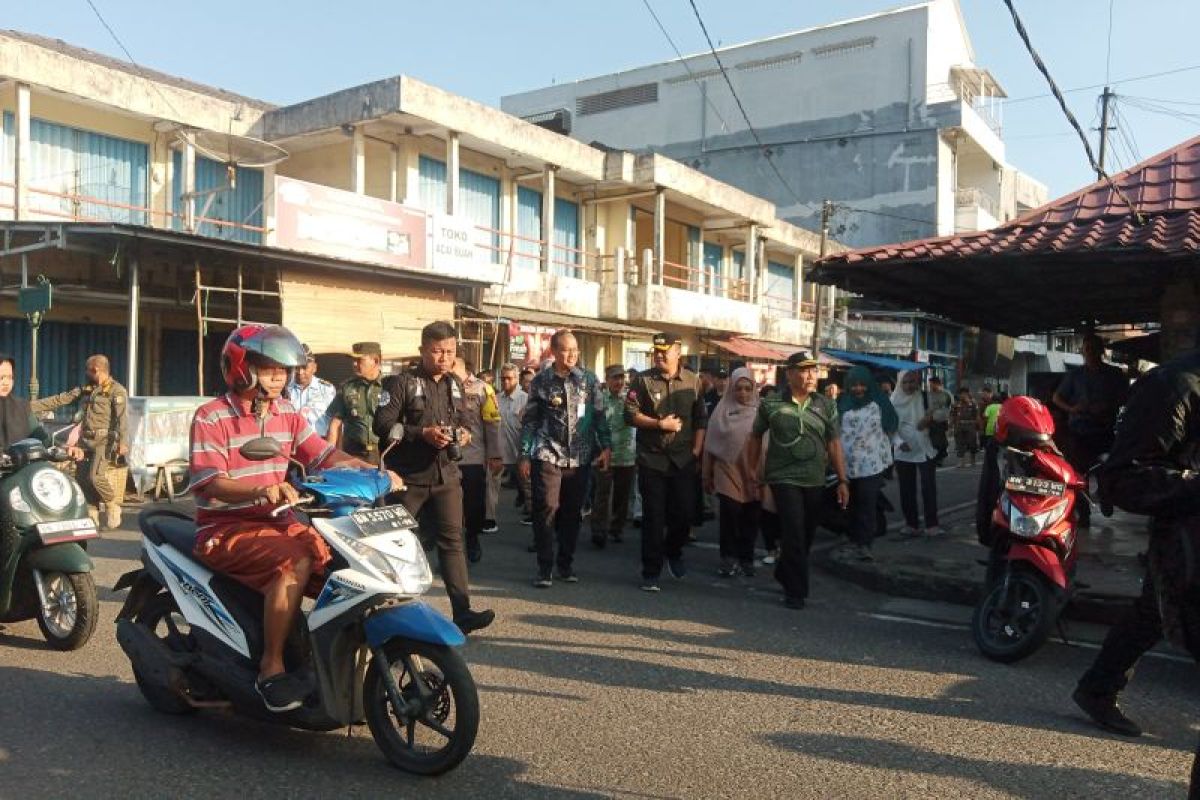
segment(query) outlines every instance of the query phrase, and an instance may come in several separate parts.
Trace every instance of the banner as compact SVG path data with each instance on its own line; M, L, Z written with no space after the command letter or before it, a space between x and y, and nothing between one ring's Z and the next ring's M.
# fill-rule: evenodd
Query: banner
M519 366L531 366L538 369L547 360L553 358L550 348L550 340L556 329L549 327L510 322L508 327L509 339L509 360Z

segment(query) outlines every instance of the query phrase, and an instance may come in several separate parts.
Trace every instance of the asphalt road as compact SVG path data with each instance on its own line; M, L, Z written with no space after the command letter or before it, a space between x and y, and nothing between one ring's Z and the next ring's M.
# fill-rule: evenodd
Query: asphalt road
M151 711L134 685L111 624L121 598L104 589L101 627L85 649L68 655L47 650L34 623L10 624L0 635L0 797L543 797L716 798L735 797L1183 797L1200 715L1194 666L1174 656L1147 658L1127 693L1126 708L1150 733L1132 742L1093 729L1073 707L1068 695L1095 650L1053 643L1017 667L1000 666L980 658L962 624L970 610L875 595L817 574L813 596L804 612L787 611L765 569L754 579L718 580L712 530L688 553L693 573L653 596L637 591L637 531L624 543L596 553L584 539L577 562L581 583L534 590L528 528L506 521L501 534L485 538L485 560L472 571L477 605L496 608L499 621L467 645L465 654L481 690L482 724L474 752L458 770L438 780L413 778L388 766L365 728L327 735L293 731L212 711L177 719ZM121 530L93 546L99 585L108 587L137 558L137 535ZM430 598L445 610L445 596L436 588Z

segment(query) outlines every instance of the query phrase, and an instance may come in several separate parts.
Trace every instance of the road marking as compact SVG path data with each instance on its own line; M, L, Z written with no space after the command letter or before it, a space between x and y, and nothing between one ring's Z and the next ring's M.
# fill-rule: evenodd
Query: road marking
M859 612L859 615L878 620L938 629L957 630L970 630L970 625L957 623L938 622L903 616L870 612ZM1194 659L1166 652L1150 651L1144 656L1186 664L1195 664ZM1086 641L1072 640L1068 646L1080 647L1092 650L1101 650L1101 644ZM1062 640L1053 637L1047 641L1057 644L1063 644Z

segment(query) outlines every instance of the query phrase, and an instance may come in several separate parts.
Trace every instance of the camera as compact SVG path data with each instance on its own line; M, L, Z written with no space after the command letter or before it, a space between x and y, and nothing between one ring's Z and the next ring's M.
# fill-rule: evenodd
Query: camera
M449 426L450 441L445 448L449 460L453 462L461 461L463 457L460 442L458 428L454 426Z

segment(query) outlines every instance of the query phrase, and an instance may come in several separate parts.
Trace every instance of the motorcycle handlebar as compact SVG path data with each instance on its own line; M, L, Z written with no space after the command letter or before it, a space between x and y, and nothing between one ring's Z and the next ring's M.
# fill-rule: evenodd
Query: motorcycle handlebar
M273 509L268 515L272 518L277 518L289 509L312 503L315 498L310 495L300 497L295 503L288 503L280 505Z

